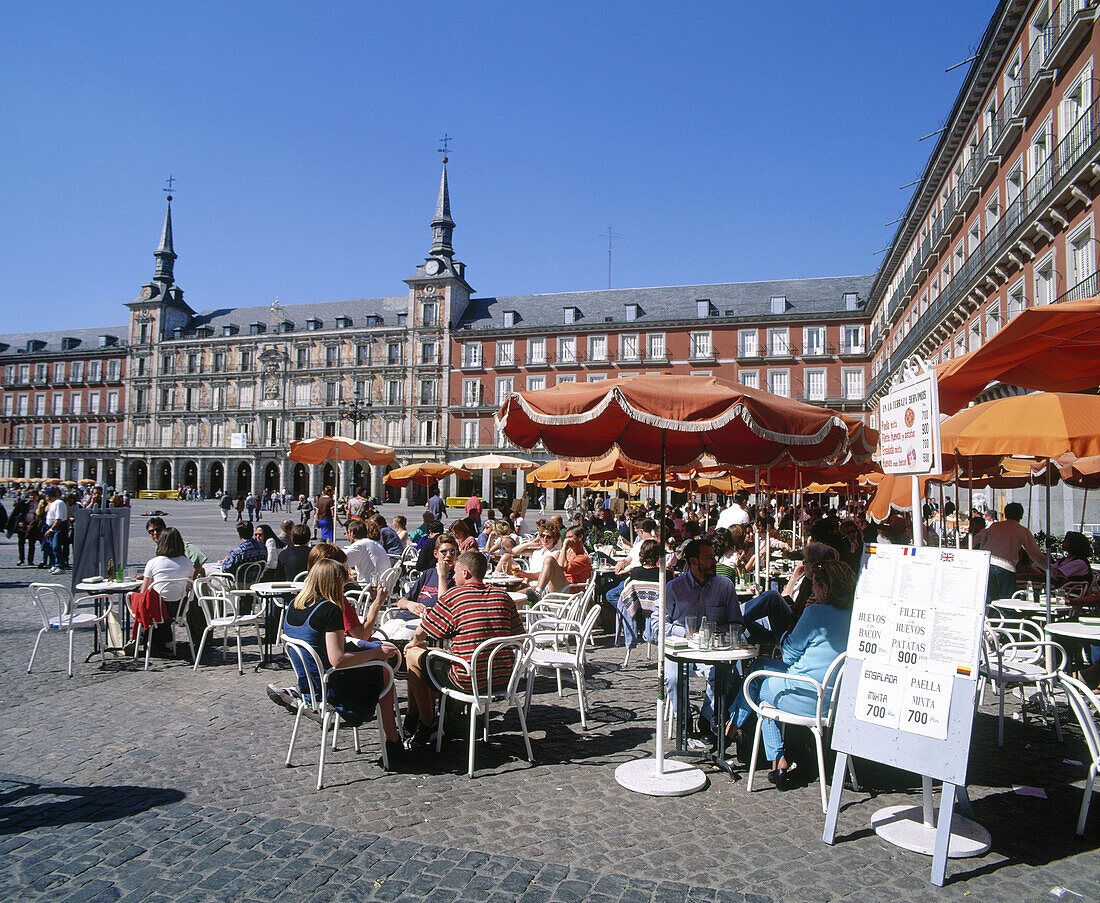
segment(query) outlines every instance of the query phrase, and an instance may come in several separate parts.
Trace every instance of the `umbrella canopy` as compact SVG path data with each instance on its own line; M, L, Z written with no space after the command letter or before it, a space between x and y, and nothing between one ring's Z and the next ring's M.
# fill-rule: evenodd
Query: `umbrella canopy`
M1100 299L1091 299L1029 308L1018 315L980 348L937 366L941 413L953 414L978 395L989 382L998 381L1021 387L1052 392L1076 392L1095 388L1100 382Z
M634 461L626 456L618 448L613 448L605 454L593 460L585 459L556 459L543 465L531 473L528 478L531 482L600 482L630 480L647 478L651 480L659 479L660 473L658 466Z
M92 485L96 483L95 479L89 478L83 478L79 480L78 479L77 483L83 485Z
M1057 461L1062 479L1070 485L1087 489L1093 489L1100 488L1100 456L1092 456L1080 458L1067 455Z
M463 477L471 477L470 472L448 464L436 462L421 462L415 464L407 465L391 471L385 476L385 482L390 485L401 487L406 486L410 483L416 483L427 486L453 474Z
M476 456L452 462L454 466L469 470L533 470L539 466L536 462L512 456L490 453L484 455Z
M660 375L626 377L592 383L573 383L540 390L513 393L505 401L497 415L505 434L520 446L531 447L540 441L553 453L594 459L616 445L634 461L681 468L710 453L718 463L764 468L786 462L817 463L842 459L850 450L857 459L868 459L877 441L877 433L865 428L860 420L833 411L709 377Z
M1100 396L1057 393L1039 393L999 399L964 409L941 423L941 447L945 454L954 451L963 456L988 455L1023 455L1037 457L1057 457L1069 452L1081 457L1100 455Z
M296 462L310 464L321 464L327 461L366 461L373 465L385 465L395 462L394 448L363 441L336 436L326 436L311 439L291 441L289 459Z

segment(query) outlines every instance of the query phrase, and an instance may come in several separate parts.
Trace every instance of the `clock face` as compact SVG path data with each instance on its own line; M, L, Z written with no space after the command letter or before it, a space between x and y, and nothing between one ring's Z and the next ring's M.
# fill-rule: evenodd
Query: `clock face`
M429 275L434 275L440 271L440 263L434 259L426 261L425 268L425 272Z
M151 299L155 293L155 289L151 286L145 286L141 292L141 297L146 300Z

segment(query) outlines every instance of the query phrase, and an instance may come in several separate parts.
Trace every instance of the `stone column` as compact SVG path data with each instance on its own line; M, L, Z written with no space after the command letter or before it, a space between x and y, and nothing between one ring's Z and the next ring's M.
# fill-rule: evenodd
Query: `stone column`
M545 490L547 498L547 506L548 510L556 510L558 506L556 502L556 489L549 487Z
M82 455L77 461L77 474L76 479L81 480L87 478L86 469L86 462Z
M457 474L453 474L449 477L448 484L449 490L446 495L449 496L458 496L458 479Z
M515 497L518 499L523 498L525 493L526 479L526 471L517 468L515 480Z
M316 498L320 493L322 489L321 480L321 465L308 465L309 485L308 493L311 498Z
M97 484L102 485L104 477L104 463L102 458L97 458L95 462L95 479Z
M209 463L201 458L196 461L196 482L195 489L197 494L204 494L206 485L206 473Z
M252 493L259 499L262 493L263 483L263 463L258 454L254 454L250 463L252 468L251 481Z
M482 469L481 476L481 497L483 504L483 508L487 505L492 505L493 501L492 496L492 476L493 472L490 468Z

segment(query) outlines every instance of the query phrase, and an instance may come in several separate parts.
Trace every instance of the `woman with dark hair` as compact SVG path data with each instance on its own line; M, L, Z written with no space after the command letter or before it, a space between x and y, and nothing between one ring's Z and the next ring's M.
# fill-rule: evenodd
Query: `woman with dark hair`
M1084 582L1086 586L1084 591L1088 592L1093 581L1093 574L1089 560L1091 552L1090 543L1083 533L1075 531L1068 531L1063 538L1061 546L1064 556L1051 563L1052 578L1056 586L1069 582Z
M782 659L758 658L751 670L779 671L822 681L831 663L846 649L857 575L842 561L828 560L811 565L809 571L812 587L811 601L782 645ZM776 677L768 677L750 684L750 693L755 701L763 701L792 714L812 716L816 710L817 696L808 685ZM787 761L782 735L774 720L765 719L762 726L762 736L767 757L773 763L769 779L781 790L788 790L788 773L797 766ZM739 748L745 748L740 729L752 711L742 691L729 709Z
M170 618L174 618L187 591L187 585L183 581L193 577L195 570L194 562L185 555L183 538L177 529L169 527L162 530L157 538L156 555L145 565L140 593L145 593L152 589L156 591L165 605ZM167 644L172 638L171 626L166 622L154 628L152 636L153 652L162 658L171 654L167 649Z
M270 525L266 524L257 524L255 531L255 539L265 546L267 553L267 562L266 566L268 571L274 571L278 565L278 557L280 552L285 546L285 542L278 538Z
M386 696L378 697L384 682L384 672L373 668L339 673L341 669L368 661L384 661L396 652L394 647L375 641L361 644L362 648L352 652L346 649L343 610L346 604L343 590L349 576L346 567L334 559L322 559L309 570L305 585L287 611L284 626L286 636L307 643L317 654L326 672L333 671L328 683L328 702L348 726L358 726L371 719L378 705L386 738L386 750L391 762L402 753L394 712L394 691L392 685ZM305 696L310 692L306 674L301 671L302 663L292 657L298 680L298 691ZM290 708L288 701L269 687L273 700ZM312 671L315 666L310 658L303 665ZM319 683L319 675L314 674L314 680Z

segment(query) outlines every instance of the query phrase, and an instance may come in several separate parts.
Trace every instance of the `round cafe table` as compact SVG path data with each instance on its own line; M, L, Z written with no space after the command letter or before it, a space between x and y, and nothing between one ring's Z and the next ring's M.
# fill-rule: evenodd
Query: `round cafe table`
M688 703L688 686L691 665L714 665L714 716L718 721L719 727L716 750L712 753L708 751L702 755L733 777L733 765L726 760L726 743L725 732L722 728L728 711L733 680L733 666L738 662L755 659L759 654L759 647L755 645L736 643L728 647L703 651L691 646L670 648L666 638L665 655L666 661L675 664L677 669L676 700L676 738L678 755L689 751L685 744L690 718L690 711Z
M113 626L118 629L120 636L116 635L117 645L106 645L103 651L115 654L125 653L126 637L130 632L130 614L129 605L125 603L125 595L141 589L142 579L131 579L118 582L111 579L90 577L84 579L74 587L75 591L81 594L95 597L94 609L97 617L102 614L99 600L103 595L120 596L122 604L114 607L122 612L121 626L116 622ZM85 661L91 661L92 656L99 654L98 641L98 632L94 632L93 649ZM107 642L111 643L112 624L108 623L106 632Z
M1013 599L1009 598L990 601L989 606L998 610L1015 612L1024 616L1033 615L1045 615L1047 610L1045 602L1022 599ZM1063 616L1071 611L1072 607L1064 602L1054 599L1051 603L1050 611L1052 616Z
M304 582L285 581L253 582L249 587L249 591L262 600L264 607L264 642L260 667L270 666L272 662L271 651L272 643L271 638L277 635L278 622L285 605L281 602L285 597L297 594L304 586Z
M1085 648L1090 645L1100 645L1100 623L1081 623L1072 621L1055 623L1044 626L1045 633L1064 647L1068 647L1067 653L1074 652L1083 657ZM1091 663L1086 660L1086 665Z

